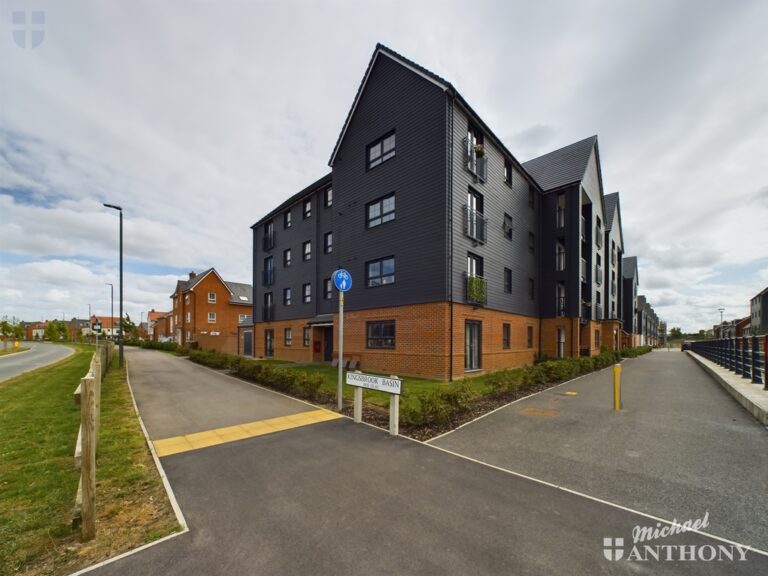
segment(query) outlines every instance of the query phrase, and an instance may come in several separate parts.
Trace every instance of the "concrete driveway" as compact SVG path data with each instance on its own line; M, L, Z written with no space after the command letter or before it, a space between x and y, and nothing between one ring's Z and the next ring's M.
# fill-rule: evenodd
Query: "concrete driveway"
M29 351L21 352L3 356L0 356L0 382L6 380L24 373L59 361L74 353L73 349L63 345L44 342L23 342L20 346L29 347Z
M190 527L190 532L96 569L97 574L232 575L267 574L271 575L448 574L723 574L752 574L768 570L768 557L749 552L744 562L685 562L608 560L605 538L631 539L632 528L650 521L627 511L510 474L404 438L392 438L384 431L339 418L190 450L163 457L162 463ZM315 409L158 352L131 352L128 358L132 384L149 429L164 435L199 430L201 419L211 426L231 425L237 418L252 420L256 409L272 420L279 418L306 419ZM665 544L716 545L717 541L693 533L665 539ZM297 410L296 403L308 411L275 417L276 412ZM215 401L210 415L203 406ZM208 402L193 398L199 392ZM164 422L166 412L173 424Z
M709 511L710 533L768 550L768 432L689 357L679 352L654 351L650 355L623 362L622 386L624 410L612 413L612 373L610 368L545 392L509 406L432 442L436 446L646 513L669 519L697 519Z

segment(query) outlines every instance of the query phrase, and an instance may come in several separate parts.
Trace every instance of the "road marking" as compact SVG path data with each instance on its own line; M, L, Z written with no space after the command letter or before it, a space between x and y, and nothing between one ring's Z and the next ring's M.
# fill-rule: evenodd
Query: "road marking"
M294 428L311 425L340 418L339 414L323 409L318 409L311 411L305 412L243 424L215 429L154 441L153 444L158 456L162 457L235 441L259 436Z
M572 396L577 396L578 394L577 392L573 391L567 391L566 390L565 395Z

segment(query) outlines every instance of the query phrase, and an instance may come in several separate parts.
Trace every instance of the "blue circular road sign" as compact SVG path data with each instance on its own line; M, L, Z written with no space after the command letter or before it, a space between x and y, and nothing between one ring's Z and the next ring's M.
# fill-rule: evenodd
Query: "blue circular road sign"
M341 292L346 292L351 288L352 284L352 279L351 275L347 270L343 269L338 269L333 273L332 278L334 284L337 290Z

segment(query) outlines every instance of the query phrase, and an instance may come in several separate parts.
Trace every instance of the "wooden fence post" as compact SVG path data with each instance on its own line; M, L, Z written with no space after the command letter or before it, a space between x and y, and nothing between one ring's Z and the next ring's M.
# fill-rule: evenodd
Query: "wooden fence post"
M94 361L92 374L94 379L95 414L95 429L94 433L96 450L98 450L100 423L100 407L101 393L102 371L102 363L101 354L97 352L94 356Z
M96 420L95 413L96 409L95 384L93 375L88 375L81 379L81 415L82 437L82 465L81 469L82 491L82 520L81 533L83 541L87 541L93 539L95 535L95 497L96 481L95 477L96 469L95 455L96 451L96 437L95 432Z

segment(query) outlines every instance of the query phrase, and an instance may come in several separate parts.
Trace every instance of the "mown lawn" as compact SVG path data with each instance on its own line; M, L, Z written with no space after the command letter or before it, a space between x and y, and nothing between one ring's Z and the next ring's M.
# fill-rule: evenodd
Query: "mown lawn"
M0 383L0 541L0 574L66 574L175 531L177 524L134 412L124 372L113 365L102 383L101 435L97 463L97 489L96 493L97 537L91 543L80 543L79 533L71 530L71 521L80 472L74 466L73 454L79 425L80 407L73 402L73 392L88 369L94 348L87 345L72 345L77 352L61 362Z
M6 349L0 347L0 356L8 355L29 350L29 347L24 346L20 346L15 348L10 346Z

